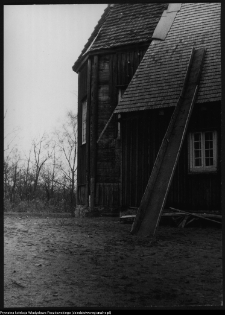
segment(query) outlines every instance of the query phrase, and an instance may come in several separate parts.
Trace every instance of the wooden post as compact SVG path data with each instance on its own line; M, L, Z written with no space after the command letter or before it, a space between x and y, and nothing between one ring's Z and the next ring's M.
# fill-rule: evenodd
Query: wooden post
M80 180L80 155L81 149L80 151L81 139L81 129L82 131L81 122L82 112L80 96L80 88L81 76L79 71L78 76L78 132L77 149L77 188L76 186L77 192L77 204L81 203L80 202L79 198Z
M91 185L90 190L91 188L91 202L90 200L91 206L91 211L95 210L94 209L95 203L95 193L96 175L97 153L97 117L98 97L98 55L94 56L93 65L92 85L91 102L92 108L91 113L91 117L90 121L91 121L90 150L90 169Z
M91 60L89 57L88 61L87 72L87 115L86 120L87 118L86 127L86 199L86 205L89 206L90 206L89 202L90 186L90 118L91 98Z
M89 206L92 212L94 210L94 206L95 192L95 180L96 179L92 178L90 180L90 204Z

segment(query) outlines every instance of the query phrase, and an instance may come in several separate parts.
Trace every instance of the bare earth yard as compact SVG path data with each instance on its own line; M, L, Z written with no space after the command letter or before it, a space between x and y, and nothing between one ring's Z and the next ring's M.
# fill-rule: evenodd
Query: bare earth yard
M129 234L132 225L119 223L119 218L57 218L37 217L18 214L13 216L5 215L4 279L5 307L16 308L23 307L69 307L73 309L82 307L119 308L137 308L156 306L162 307L181 306L221 306L222 300L222 250L221 239L222 229L214 227L189 227L182 229L169 226L160 226L157 232L156 239L151 241L150 239L141 240Z

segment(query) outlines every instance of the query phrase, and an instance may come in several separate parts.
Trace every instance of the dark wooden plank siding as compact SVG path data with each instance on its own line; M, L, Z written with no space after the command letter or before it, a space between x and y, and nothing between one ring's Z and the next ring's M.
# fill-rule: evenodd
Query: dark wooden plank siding
M129 84L131 80L147 49L148 48L144 46L144 47L137 48L132 50L122 51L124 52L118 52L117 55L118 62L117 63L117 85L121 86L125 86Z
M78 200L78 204L85 204L85 196L86 174L86 144L82 144L81 135L82 137L81 127L82 129L82 102L87 96L87 65L84 65L84 66L79 73L78 80L78 159L77 182L78 188L77 186L78 191L77 194Z
M140 47L137 46L132 49L130 48L123 51L111 52L107 54L90 57L79 73L78 118L79 139L78 140L78 203L83 204L88 201L90 190L89 182L91 177L95 177L95 201L96 205L108 204L119 205L120 201L121 169L121 142L117 137L117 117L114 116L107 128L96 148L96 161L93 154L94 146L93 142L95 138L98 138L118 103L118 90L120 86L125 87L128 85L148 47L143 45ZM87 111L87 143L82 146L81 142L82 106L82 101L87 97L88 106ZM131 180L136 180L139 173L133 174L132 169L135 166L131 165L130 176ZM137 202L138 194L136 187L132 193L133 202ZM132 137L132 141L136 141L136 132L134 129ZM98 57L98 63L94 62ZM130 154L136 154L135 150ZM132 163L132 156L130 158Z
M147 184L154 162L174 108L168 108L164 110L164 115L159 115L159 110L152 110L141 113L135 113L123 114L122 133L122 141L123 145L122 150L122 163L123 167L122 174L122 205L127 206L138 207ZM221 209L220 165L219 163L217 172L212 174L206 173L198 174L189 173L188 168L188 141L186 136L167 199L166 206L176 207L182 209L198 211L204 210L209 211L217 211ZM195 106L188 129L188 133L194 131L217 130L218 134L218 164L220 159L220 105L217 103L212 104L204 104L203 111L200 105Z
M78 191L77 195L78 199L78 203L79 205L83 205L86 204L86 185L79 185L78 187Z
M79 99L81 100L86 97L87 93L87 64L85 64L81 70L79 74L80 78L79 85Z
M123 146L122 150L123 162L122 179L123 183L122 188L123 204L136 207L139 205L143 194L160 145L172 112L172 109L168 109L164 116L158 114L157 110L148 111L148 113L132 114L127 115L128 119L124 116L122 127ZM162 130L156 133L155 131L159 125Z
M86 136L86 202L87 206L89 204L90 186L90 180L89 182L90 176L90 117L91 97L91 66L92 68L91 58L88 59L87 74L87 117Z
M202 173L192 174L188 172L188 141L186 139L181 152L180 161L179 161L167 200L167 205L181 206L184 210L192 209L196 211L203 210L214 212L221 209L221 188L220 184L221 180L221 167L220 163L221 157L221 140L220 113L221 109L220 102L214 102L200 105L196 104L189 124L188 132L201 131L211 131L216 130L218 137L218 168L216 173Z
M142 57L147 48L148 47L143 47L105 55L99 56L98 89L98 126L97 135L100 135L117 104L118 100L118 87L128 85L140 62L140 50ZM117 140L117 118L113 117L112 121L111 121L97 146L97 167L96 190L96 204L111 204L115 205L120 203L120 185L121 177L120 173L121 165L121 147L120 140ZM135 191L131 198L137 198ZM130 169L130 175L133 179L132 169ZM132 138L135 140L135 130Z
M120 187L119 183L97 183L96 186L96 204L100 206L114 207L118 207L119 203L120 193Z

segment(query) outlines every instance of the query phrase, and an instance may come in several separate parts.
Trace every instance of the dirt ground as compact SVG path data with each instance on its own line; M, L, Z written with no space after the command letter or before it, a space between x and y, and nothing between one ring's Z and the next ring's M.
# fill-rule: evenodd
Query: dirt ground
M166 225L159 226L155 240L146 239L142 241L135 236L130 235L131 224L123 224L119 222L119 218L106 217L88 218L37 217L18 214L13 216L5 215L4 246L5 255L4 268L5 279L4 281L5 307L11 308L28 307L68 307L72 309L84 307L111 309L116 308L137 308L156 306L161 307L184 306L221 306L222 300L222 250L221 239L222 229L215 227L189 227L183 229Z

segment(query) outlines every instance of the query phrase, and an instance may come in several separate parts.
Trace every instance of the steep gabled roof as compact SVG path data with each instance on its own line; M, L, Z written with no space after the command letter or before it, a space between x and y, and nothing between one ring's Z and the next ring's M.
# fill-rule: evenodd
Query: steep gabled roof
M81 53L78 58L74 64L74 66L72 67L75 72L81 61L86 52L88 51L91 45L101 28L106 19L107 16L110 10L113 6L114 5L108 5L106 9L104 11L100 19L94 29L92 33L84 47Z
M174 106L176 105L182 88L185 74L192 47L199 48L206 48L206 52L196 103L216 101L221 100L221 53L220 30L220 25L221 3L182 3L180 9L177 13L173 23L164 41L153 41L149 47L141 63L123 96L123 98L114 112L121 112L143 110L151 108Z
M124 45L141 43L150 41L155 28L161 16L163 11L167 8L168 4L164 3L117 3L119 4L109 5L105 10L95 29L74 65L73 69L75 72L87 52L88 52L117 47Z

